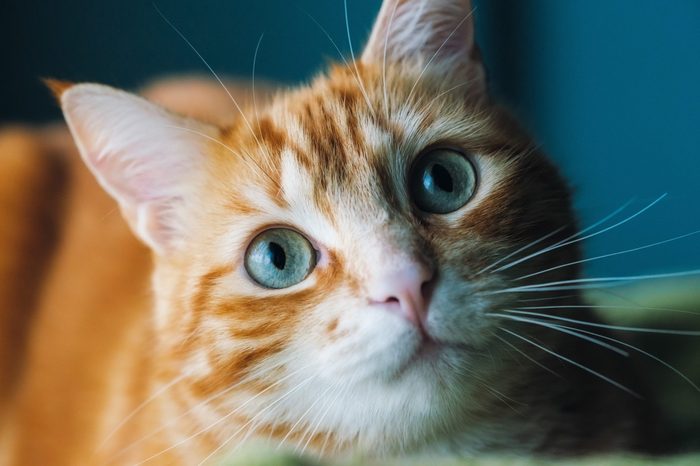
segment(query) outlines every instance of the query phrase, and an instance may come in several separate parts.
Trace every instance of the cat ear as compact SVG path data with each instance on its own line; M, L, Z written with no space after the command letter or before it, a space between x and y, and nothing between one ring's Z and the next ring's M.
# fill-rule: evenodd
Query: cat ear
M478 48L475 42L473 11L470 0L384 0L368 42L361 58L364 63L381 65L402 62L412 64L444 77L471 83L471 89L485 91L485 74Z
M203 147L207 138L216 136L217 129L197 121L175 115L148 101L129 93L98 84L82 84L70 86L58 86L51 82L50 86L57 93L67 123L83 159L104 189L118 202L124 216L137 236L158 254L163 254L176 247L183 238L184 206L187 200L192 198L192 192L199 176L203 173L204 157Z

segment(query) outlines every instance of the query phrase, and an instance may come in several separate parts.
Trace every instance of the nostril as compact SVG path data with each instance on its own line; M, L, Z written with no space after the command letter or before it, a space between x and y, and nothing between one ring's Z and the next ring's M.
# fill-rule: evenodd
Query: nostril
M435 281L434 276L431 276L422 283L420 287L420 291L423 298L426 302L430 301L434 288Z
M386 306L391 309L402 309L404 306L404 302L397 297L391 295L390 297L378 299L370 299L369 302L374 305L382 305Z

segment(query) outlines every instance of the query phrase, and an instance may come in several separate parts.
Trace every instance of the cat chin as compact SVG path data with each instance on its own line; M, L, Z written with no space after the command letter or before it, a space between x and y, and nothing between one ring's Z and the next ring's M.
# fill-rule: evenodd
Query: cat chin
M449 427L438 436L451 433L468 408L473 388L466 378L460 381L453 373L440 373L435 371L436 365L421 359L412 364L397 378L390 382L376 380L354 385L347 393L344 400L339 400L337 412L329 413L327 417L327 428L338 434L338 438L351 439L355 451L373 455L394 454L401 450L420 450L425 440ZM391 446L400 446L399 450L393 451Z

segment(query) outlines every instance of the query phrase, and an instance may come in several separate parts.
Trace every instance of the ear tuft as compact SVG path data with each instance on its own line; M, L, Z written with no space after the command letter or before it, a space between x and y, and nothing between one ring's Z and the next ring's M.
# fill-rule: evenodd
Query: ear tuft
M42 79L43 83L47 86L57 100L60 102L62 96L65 91L74 86L74 83L67 81L50 78Z

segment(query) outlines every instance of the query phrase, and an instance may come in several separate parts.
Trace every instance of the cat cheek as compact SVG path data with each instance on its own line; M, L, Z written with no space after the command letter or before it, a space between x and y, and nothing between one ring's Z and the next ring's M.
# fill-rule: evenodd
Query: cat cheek
M214 370L210 362L210 357L209 352L205 349L200 349L200 350L190 355L183 363L183 373L186 373L194 378L203 379L211 376Z

